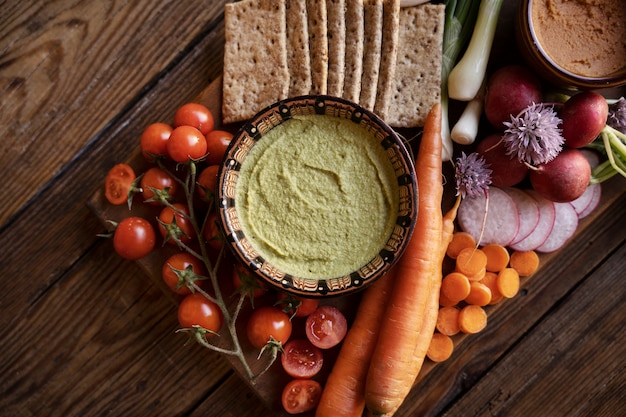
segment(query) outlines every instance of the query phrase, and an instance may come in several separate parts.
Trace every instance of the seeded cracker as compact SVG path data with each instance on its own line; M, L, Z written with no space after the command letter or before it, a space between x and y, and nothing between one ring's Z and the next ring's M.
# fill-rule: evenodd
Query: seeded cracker
M311 87L311 66L309 44L309 36L306 5L306 0L286 0L286 14L287 58L287 62L290 78L289 96L293 97L310 93Z
M405 8L401 9L400 24L399 48L396 62L396 71L393 92L386 122L395 127L410 127L423 126L428 112L435 103L440 101L441 85L441 77L442 47L443 39L445 6L441 4L423 4L423 5Z
M346 34L345 5L345 0L326 0L327 14L328 58L328 69L327 94L340 97L343 92L343 88L345 72Z
M310 54L312 85L310 94L327 94L328 65L328 50L327 27L327 17L326 0L306 0L307 6Z
M364 31L363 62L361 89L359 100L359 104L369 110L374 109L380 64L382 39L383 11L383 0L364 0L364 27L367 29Z
M399 20L400 12L400 0L384 0L383 9L383 31L381 61L374 110L383 120L387 121L389 104L391 100L393 86L396 66L396 62L399 39L400 24Z
M224 124L239 122L250 118L263 108L288 96L289 74L287 64L286 34L285 25L286 13L284 0L243 0L243 1L225 4L225 39L222 112Z
M361 86L361 81L363 66L364 25L364 13L363 0L346 0L346 34L345 75L343 89L343 98L358 103Z

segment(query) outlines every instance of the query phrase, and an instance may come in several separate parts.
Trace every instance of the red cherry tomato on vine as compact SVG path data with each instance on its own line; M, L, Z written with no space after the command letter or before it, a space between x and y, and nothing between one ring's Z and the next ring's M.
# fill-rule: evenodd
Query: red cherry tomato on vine
M217 213L211 212L204 226L203 232L203 236L208 245L212 248L216 250L220 250L223 244L222 234L217 223L218 219Z
M169 257L162 267L162 277L166 285L174 292L178 294L186 295L191 293L191 290L185 285L179 287L179 278L172 269L183 271L190 267L192 272L198 275L206 276L204 265L198 258L186 252L179 252L181 253L176 253Z
M146 220L140 217L131 216L126 218L119 222L114 232L113 239L113 245L117 254L126 259L133 260L142 258L150 253L154 248L156 240L156 235L153 226Z
M154 123L147 126L142 133L140 140L140 146L143 156L147 159L151 161L156 157L167 155L167 142L173 129L173 127L165 123Z
M226 150L228 146L233 138L233 134L229 132L220 130L213 130L206 135L207 145L207 153L206 162L211 165L216 164L220 164L224 156Z
M299 297L283 292L279 292L278 295L279 303L285 312L296 317L305 317L309 315L319 307L319 299Z
M311 379L294 379L287 384L283 390L281 399L283 407L287 413L294 414L298 414L310 411L316 408L320 400L322 392L322 388L320 383Z
M335 346L341 342L347 333L347 320L341 311L334 307L330 306L320 306L308 316L305 325L305 329L307 337L314 345L322 349L327 349Z
M267 287L260 281L249 271L241 264L236 264L234 268L233 267L232 278L233 284L236 290L243 292L249 296L251 295L255 299L264 295L267 291Z
M213 195L217 192L217 188L219 165L210 165L202 170L198 176L196 181L198 186L197 189L198 195L203 199L207 198L207 195Z
M206 139L202 133L197 128L185 125L174 128L167 143L167 153L174 162L184 163L191 159L197 160L205 156L207 152L207 144Z
M128 200L128 195L136 178L136 175L132 167L125 163L121 163L112 167L105 178L105 197L111 204L118 205L125 204Z
M292 329L292 324L288 315L278 308L270 306L263 306L255 309L248 320L246 328L246 333L249 341L255 348L260 349L267 344L271 337L277 341L284 345L291 335Z
M204 105L197 103L186 103L177 110L174 117L174 127L185 126L189 126L194 127L200 131L205 135L214 129L214 118L210 110Z
M142 192L142 196L145 201L152 199L155 195L154 189L163 191L167 189L168 194L173 197L176 193L178 189L178 183L172 176L162 169L158 167L152 167L145 172L141 178L140 185ZM149 204L157 205L160 204L159 200L148 201Z
M294 339L287 342L283 348L283 352L281 356L281 363L287 374L295 378L311 378L317 374L321 369L323 365L323 354L321 350L306 339Z
M172 224L174 220L179 230L178 237L182 243L189 243L195 236L195 232L189 218L189 209L187 205L180 203L174 203L171 208L169 205L163 208L159 215L159 230L162 236L167 239L167 243L176 244L175 240L172 238L172 234L168 235L168 230L165 228L173 227Z
M190 328L194 326L200 326L203 328L216 333L221 329L223 322L223 314L218 305L199 293L195 293L185 296L179 305L178 310L178 320L182 328ZM212 336L211 332L206 334L207 337Z

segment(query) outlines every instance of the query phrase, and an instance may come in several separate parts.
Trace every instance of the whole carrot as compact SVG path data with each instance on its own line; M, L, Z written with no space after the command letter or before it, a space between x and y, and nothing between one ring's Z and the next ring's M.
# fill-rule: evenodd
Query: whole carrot
M345 338L338 356L324 386L321 398L316 410L316 417L361 417L365 406L364 394L365 390L365 380L371 358L378 336L380 324L380 318L383 314L394 282L396 268L394 267L385 275L364 290L355 319Z
M441 104L435 104L427 116L416 164L418 191L418 215L414 233L402 257L398 262L396 281L382 323L379 336L367 375L365 396L367 408L375 415L382 415L396 409L408 394L416 375L407 375L411 370L417 345L420 337L426 337L415 327L415 323L421 323L428 313L433 281L431 276L441 270L440 253L442 233L442 216L441 203L443 191L442 180L441 141Z

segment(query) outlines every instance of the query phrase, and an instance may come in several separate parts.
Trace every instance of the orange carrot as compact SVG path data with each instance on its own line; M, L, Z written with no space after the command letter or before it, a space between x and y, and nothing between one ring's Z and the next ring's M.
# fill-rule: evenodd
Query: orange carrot
M452 336L456 334L460 331L458 318L460 309L456 307L441 307L438 312L438 315L436 325L436 329L441 333L448 336Z
M528 276L533 274L538 269L539 265L539 257L535 251L514 251L511 255L510 266L516 270L520 276Z
M465 248L458 254L455 265L456 271L460 272L467 276L471 280L480 280L484 274L486 270L487 257L481 249L471 248Z
M484 306L488 305L491 301L492 297L491 290L484 283L473 281L470 285L470 290L469 294L464 301L468 304L476 305L480 306Z
M368 409L374 414L385 414L398 408L410 390L419 370L414 367L414 356L420 339L427 338L429 344L433 332L425 333L415 329L415 323L421 323L433 308L429 300L438 299L439 291L433 294L433 275L441 273L442 264L441 260L442 218L441 203L443 191L442 179L441 140L441 106L437 102L429 112L424 128L416 163L416 169L418 189L418 215L413 235L398 265L396 281L385 313L382 317L381 329L367 376L365 398ZM436 319L437 302L434 307Z
M467 248L476 248L477 246L476 242L473 236L466 232L459 231L454 233L451 241L447 249L447 256L452 259L456 259L461 250Z
M504 297L500 292L497 285L497 274L492 272L486 272L486 273L483 279L479 281L481 283L485 285L490 289L491 293L491 300L489 304L495 304L501 301Z
M470 282L466 275L459 272L451 272L444 277L441 284L441 295L452 302L458 302L466 298L470 292Z
M487 321L487 316L485 311L482 307L475 305L467 305L461 309L459 313L459 326L462 332L468 334L474 334L480 332L486 327Z
M452 340L449 336L439 333L435 333L432 338L427 353L428 358L434 362L441 362L447 360L452 354L454 349L454 345Z
M361 417L365 406L365 382L371 358L377 339L382 316L384 312L395 279L396 271L395 266L385 275L364 290L354 321L347 333L338 356L324 386L321 398L316 410L316 417Z
M442 294L440 292L439 301L440 306L445 307L452 307L457 305L458 303L458 301L454 301L449 299Z
M487 257L486 270L492 272L498 272L503 269L509 265L510 257L508 250L504 246L497 244L487 244L481 248Z
M512 298L518 293L520 285L520 281L518 272L512 268L506 268L498 273L497 282L497 286L499 291L504 297L508 298Z

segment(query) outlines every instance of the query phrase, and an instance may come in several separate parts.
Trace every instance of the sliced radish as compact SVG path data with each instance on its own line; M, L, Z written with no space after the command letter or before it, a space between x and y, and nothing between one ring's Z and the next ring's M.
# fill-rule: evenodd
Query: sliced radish
M580 220L590 214L596 209L600 202L601 198L601 184L597 183L589 186L588 189L592 189L592 194L589 202L584 209L577 213Z
M574 234L578 226L578 214L570 203L554 203L556 213L554 226L551 233L543 244L535 249L539 252L552 252L562 247Z
M583 148L579 149L587 159L590 165L591 169L592 169L599 165L600 163L600 156L598 152L594 150L587 148Z
M580 214L591 204L593 199L595 198L594 194L595 192L594 188L600 186L600 184L590 184L582 195L576 199L571 202L574 207L580 218Z
M532 232L525 238L509 246L512 250L525 251L534 250L543 244L551 233L554 226L556 214L556 210L553 202L544 198L532 190L526 190L524 191L536 200L539 210L539 221Z
M506 246L514 239L519 228L519 216L517 206L512 198L505 192L501 189L496 187L490 187L488 200L484 195L474 198L466 198L462 201L458 211L458 219L461 229L472 235L481 246L490 243L494 243ZM488 205L486 219L485 212L487 201Z
M510 245L517 243L528 236L535 228L539 222L540 213L537 201L527 193L520 189L510 187L504 189L511 197L517 205L519 216L519 228L516 235L509 244Z

